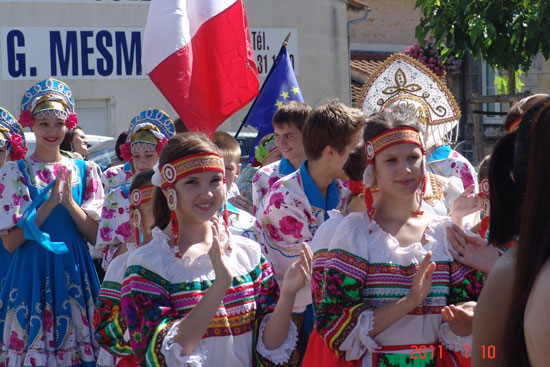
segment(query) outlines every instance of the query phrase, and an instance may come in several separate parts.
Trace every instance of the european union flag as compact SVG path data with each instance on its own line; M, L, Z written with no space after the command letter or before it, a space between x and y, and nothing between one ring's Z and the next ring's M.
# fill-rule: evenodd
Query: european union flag
M258 134L255 146L257 145L263 136L273 132L272 122L272 118L276 110L286 102L293 100L303 102L304 100L298 84L286 46L282 45L278 55L263 84L258 95L244 119L243 124L247 126L253 126L258 130ZM254 154L250 154L251 160L254 158Z

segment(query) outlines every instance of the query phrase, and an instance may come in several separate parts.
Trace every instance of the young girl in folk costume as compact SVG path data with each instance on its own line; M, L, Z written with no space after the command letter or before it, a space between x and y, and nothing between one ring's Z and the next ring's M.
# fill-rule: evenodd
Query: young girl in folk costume
M94 366L98 347L93 336L92 320L94 305L100 286L85 241L94 242L103 199L103 190L96 165L61 156L59 146L67 130L75 127L77 122L72 94L67 84L53 79L47 79L36 84L26 92L22 100L20 124L25 127L31 127L36 137L36 149L30 157L16 162L7 162L0 171L0 182L4 187L2 202L3 214L0 218L0 230L7 231L3 238L6 249L15 253L3 288L0 293L0 334L2 341L0 364L8 366Z
M100 290L99 299L96 306L94 317L95 336L101 347L96 366L128 366L138 366L132 353L125 318L120 310L121 288L129 255L137 248L150 242L152 238L151 229L154 223L153 208L153 195L155 187L151 184L152 170L139 172L132 181L130 188L130 211L131 223L135 231L135 237L138 243L127 243L127 252L117 257L110 263Z
M126 143L121 147L121 153L126 161L132 161L134 169L134 174L146 170L152 169L157 162L161 151L167 140L174 135L175 131L173 122L165 112L155 109L148 109L133 118L130 124L129 132ZM130 222L129 209L130 205L129 198L129 187L132 181L129 177L126 181L119 181L110 185L103 207L97 240L97 247L104 252L103 267L106 269L115 256L124 252L126 248L123 244L130 240L134 232Z
M134 354L141 365L162 366L194 365L199 366L244 366L281 364L288 360L297 342L297 330L290 318L296 292L304 285L311 271L311 252L305 244L300 259L288 270L279 298L278 289L271 268L263 256L257 243L245 238L231 235L217 217L218 210L223 206L225 195L223 160L216 147L203 134L185 133L172 137L163 150L159 162L159 171L153 178L153 183L163 188L156 191L154 199L156 224L163 229L172 221L175 252L161 236L155 236L151 242L130 255L122 292L122 308L131 335Z
M1 107L0 108L0 169L8 161L16 161L25 157L27 148L26 142L22 128L17 121L8 111ZM6 275L13 256L13 253L8 252L4 247L2 242L0 239L0 290L2 289ZM0 184L0 199L2 198L5 187Z
M430 217L420 209L425 181L425 153L418 124L412 116L393 112L382 112L374 115L368 120L364 134L368 163L364 176L365 185L371 188L376 181L379 191L375 209L369 190L365 192L367 208L365 212L349 214L335 230L330 243L325 268L323 296L317 315L317 330L329 348L346 361L360 360L362 366L404 366L467 365L465 345L469 345L471 331L472 303L456 306L459 302L474 301L480 290L480 275L473 270L454 261L447 241L445 228L452 223L449 217Z

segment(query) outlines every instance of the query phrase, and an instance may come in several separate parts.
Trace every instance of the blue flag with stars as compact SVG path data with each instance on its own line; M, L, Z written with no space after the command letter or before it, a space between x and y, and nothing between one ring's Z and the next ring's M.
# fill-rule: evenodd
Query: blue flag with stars
M263 136L273 132L272 122L272 118L276 110L286 102L293 100L295 101L304 102L302 94L298 84L286 46L283 45L260 90L258 95L244 119L243 124L247 126L252 126L258 130L258 134L255 146L257 145ZM253 160L254 154L249 156Z

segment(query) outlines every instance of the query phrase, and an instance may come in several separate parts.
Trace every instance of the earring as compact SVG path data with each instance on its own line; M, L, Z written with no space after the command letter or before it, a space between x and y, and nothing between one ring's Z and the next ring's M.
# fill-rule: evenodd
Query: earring
M169 188L168 190L167 188L167 203L170 210L173 211L176 209L177 203L177 196L176 192L173 188Z
M136 241L137 246L139 247L140 243L139 239L139 229L141 222L141 214L139 210L137 208L133 210L132 219L132 223L135 229L135 233Z

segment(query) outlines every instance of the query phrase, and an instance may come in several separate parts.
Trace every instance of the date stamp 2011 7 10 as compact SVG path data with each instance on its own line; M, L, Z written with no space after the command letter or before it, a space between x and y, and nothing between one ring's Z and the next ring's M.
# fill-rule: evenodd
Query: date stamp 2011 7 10
M443 347L441 344L437 344L434 349L434 345L412 345L410 353L411 353L410 358L413 359L424 359L428 358L435 359L443 359ZM494 345L481 345L481 354L482 359L494 359L496 356L496 349ZM463 345L462 347L464 350L464 355L467 359L469 357L470 347L469 345Z

